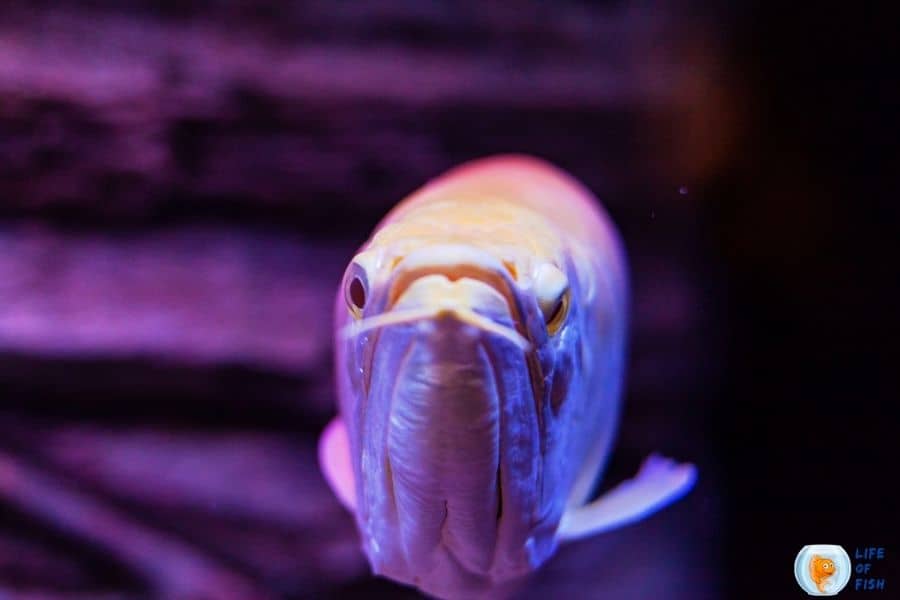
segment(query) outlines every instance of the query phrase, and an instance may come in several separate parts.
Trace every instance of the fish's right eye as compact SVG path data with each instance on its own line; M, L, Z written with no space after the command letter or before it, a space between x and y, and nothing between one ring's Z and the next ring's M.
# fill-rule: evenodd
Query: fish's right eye
M357 271L348 277L345 282L344 293L345 300L349 311L354 318L360 319L367 303L369 294L365 276L362 272Z
M352 308L361 311L365 308L366 296L367 296L364 285L359 277L354 277L351 281L348 287L348 299Z
M370 252L364 251L356 255L348 267L343 280L343 295L349 311L354 318L361 319L364 310L371 299L370 276L377 266L377 257Z

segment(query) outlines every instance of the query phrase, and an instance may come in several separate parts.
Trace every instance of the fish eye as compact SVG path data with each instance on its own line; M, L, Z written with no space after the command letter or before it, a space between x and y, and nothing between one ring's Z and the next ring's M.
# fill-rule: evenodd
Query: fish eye
M543 264L537 271L535 275L535 286L536 296L549 334L552 335L558 332L566 318L570 304L570 291L566 275L553 264Z
M357 308L362 309L365 307L366 297L366 293L363 285L359 277L354 277L350 284L348 292L352 304Z
M548 313L545 313L545 320L549 334L554 334L558 331L564 321L568 311L569 299L569 292L568 288L559 298Z
M365 282L360 275L354 275L349 281L346 286L345 293L345 298L349 309L352 315L356 318L360 318L367 302L367 291Z
M370 251L362 251L355 256L345 272L343 280L343 295L349 311L354 318L358 319L362 318L362 314L370 298L371 293L370 286L370 274L375 272L379 265L379 258Z

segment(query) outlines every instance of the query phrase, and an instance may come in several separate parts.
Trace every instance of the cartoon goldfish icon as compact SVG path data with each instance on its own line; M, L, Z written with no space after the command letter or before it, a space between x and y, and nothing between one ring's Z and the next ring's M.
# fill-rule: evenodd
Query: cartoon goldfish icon
M825 558L819 555L813 555L809 563L810 576L818 589L822 593L826 592L825 587L827 580L837 571L833 559Z
M838 545L828 544L805 545L798 553L794 562L794 574L798 584L807 594L814 596L833 596L841 592L847 584L853 572L851 561L845 549Z

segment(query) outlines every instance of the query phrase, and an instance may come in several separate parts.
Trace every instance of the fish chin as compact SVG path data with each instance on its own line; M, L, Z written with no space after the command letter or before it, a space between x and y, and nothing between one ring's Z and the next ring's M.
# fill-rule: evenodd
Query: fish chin
M374 571L441 597L471 596L532 571L554 551L554 527L541 523L539 431L527 362L523 350L506 340L445 313L433 319L391 327L381 330L371 364L374 374L363 431L361 466L361 504L358 516L364 539L364 547ZM482 301L475 310L484 310L501 326L513 327L505 300L500 304ZM498 295L482 282L454 282L469 289L457 293L470 299ZM435 290L423 291L415 283L398 303L398 309L414 307Z

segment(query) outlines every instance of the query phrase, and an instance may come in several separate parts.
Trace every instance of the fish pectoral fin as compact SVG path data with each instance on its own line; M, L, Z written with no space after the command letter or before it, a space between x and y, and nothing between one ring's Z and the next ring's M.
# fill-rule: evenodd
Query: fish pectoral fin
M557 534L559 541L571 541L599 533L637 521L677 500L690 490L696 479L696 468L691 464L680 464L671 459L654 454L645 459L635 477L622 483L607 493L588 504L567 510L563 515Z
M351 512L355 511L356 500L352 464L350 458L348 431L342 418L338 415L326 427L319 438L318 447L319 464L325 479L341 503Z

